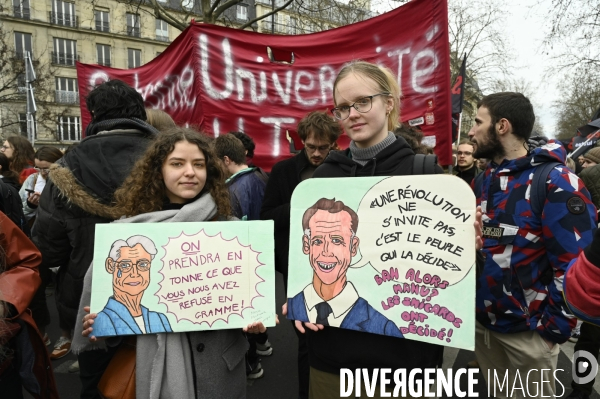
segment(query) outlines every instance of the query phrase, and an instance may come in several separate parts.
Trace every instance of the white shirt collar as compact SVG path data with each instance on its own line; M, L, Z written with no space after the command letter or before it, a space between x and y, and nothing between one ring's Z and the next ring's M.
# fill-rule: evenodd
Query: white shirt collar
M346 285L338 295L327 302L331 307L334 318L338 318L346 313L355 303L360 298L355 288L351 282L347 281ZM309 312L319 303L324 301L317 293L312 283L303 290L307 308Z

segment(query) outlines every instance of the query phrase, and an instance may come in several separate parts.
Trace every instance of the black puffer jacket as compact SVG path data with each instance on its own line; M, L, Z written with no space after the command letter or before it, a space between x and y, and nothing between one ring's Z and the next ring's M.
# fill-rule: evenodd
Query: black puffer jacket
M308 342L310 365L318 370L339 375L340 368L366 368L371 370L375 368L407 369L407 374L414 368L433 368L441 364L443 350L441 346L410 340L344 329L325 327L322 331L316 332L308 331ZM349 150L332 152L315 172L314 177L391 176L412 175L413 171L414 153L404 139L399 137L395 142L381 151L363 167L353 161ZM436 173L443 173L442 168L436 165Z
M122 183L131 170L136 160L141 156L156 133L152 127L148 125L148 130L120 129L103 132L85 139L57 163L59 165L51 170L48 181L42 193L35 226L33 240L42 254L42 267L59 267L56 298L57 306L61 316L61 328L74 328L85 274L93 258L95 230L96 223L106 223L111 221L109 208L114 192Z
M260 215L262 220L274 220L275 238L275 260L276 270L282 273L284 277L284 282L287 288L289 243L290 229L290 205L293 192L296 187L301 181L301 174L303 170L310 166L305 150L303 149L300 153L289 159L279 162L273 166L270 176L265 189Z

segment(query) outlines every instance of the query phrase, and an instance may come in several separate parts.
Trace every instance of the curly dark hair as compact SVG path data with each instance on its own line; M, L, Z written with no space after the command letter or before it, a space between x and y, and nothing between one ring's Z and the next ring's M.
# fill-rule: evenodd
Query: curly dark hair
M306 141L311 134L315 139L332 143L336 141L343 132L339 123L325 111L313 111L305 116L299 123L297 127L297 131L299 136L302 141Z
M19 175L23 169L34 164L34 149L30 142L24 137L20 136L11 136L7 138L8 143L14 148L12 157L10 160L10 169L14 171Z
M137 161L130 174L125 180L122 185L115 193L115 208L120 215L132 216L162 210L166 196L166 188L162 175L162 167L169 154L174 150L176 143L183 141L197 145L206 158L207 180L201 193L210 192L217 206L218 216L227 218L231 213L229 194L224 181L224 174L219 164L218 159L211 147L209 137L192 129L176 127L162 132L150 145L143 156Z
M117 80L110 80L95 87L86 97L86 105L88 110L92 116L92 122L122 118L130 118L134 117L145 121L147 118L142 96L134 89L123 81Z

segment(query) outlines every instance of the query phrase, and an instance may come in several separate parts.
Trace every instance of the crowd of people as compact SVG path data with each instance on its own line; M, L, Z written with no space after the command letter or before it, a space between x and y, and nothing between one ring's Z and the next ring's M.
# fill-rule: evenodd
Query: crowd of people
M124 398L245 398L246 380L262 377L261 357L274 354L266 328L259 322L240 329L178 333L155 332L141 322L138 336L94 337L94 325L107 316L90 312L95 226L101 223L158 223L249 220L274 220L275 270L281 274L287 291L291 195L303 180L316 178L411 175L429 173L416 166L416 154L432 154L435 150L422 144L423 134L417 129L399 125L401 92L390 69L359 60L343 66L333 83L333 110L309 112L296 127L304 148L290 158L275 164L269 174L252 162L256 145L249 134L235 131L215 138L179 125L164 111L145 109L142 95L119 79L105 82L90 92L85 103L92 116L85 139L64 154L52 146L35 149L26 139L16 136L7 138L0 150L0 248L0 395L20 399L24 388L36 398L59 398L50 361L75 352L81 384L81 398L101 398L117 379L130 378ZM504 92L488 95L479 102L475 123L466 139L455 147L456 164L451 173L471 186L477 199L476 245L477 249L475 355L483 376L488 379L488 369L526 375L531 368L548 371L527 379L530 388L556 393L553 375L561 343L576 339L576 350L587 350L597 357L600 350L600 296L597 287L600 263L597 211L600 200L600 147L590 149L579 161L568 160L561 143L530 137L535 118L531 103L523 94ZM290 392L290 397L321 399L340 397L340 369L420 369L441 367L444 347L428 343L334 327L328 296L315 324L291 320L297 339L298 392ZM151 257L157 252L140 239L124 242L107 262L107 271L119 280L121 271L136 273L146 270L141 264L122 265L120 251L141 251ZM51 323L44 288L53 283L61 336L52 346L45 328ZM110 306L127 307L133 316L142 315L138 299L116 289ZM593 382L582 386L574 382L571 397L590 397ZM344 131L351 140L348 149L335 151L336 141ZM124 372L125 356L135 364L135 374ZM499 398L510 397L507 386L498 387ZM444 170L434 162L430 173L443 174ZM334 206L326 209L329 213L349 212ZM282 304L282 314L288 314L287 304Z

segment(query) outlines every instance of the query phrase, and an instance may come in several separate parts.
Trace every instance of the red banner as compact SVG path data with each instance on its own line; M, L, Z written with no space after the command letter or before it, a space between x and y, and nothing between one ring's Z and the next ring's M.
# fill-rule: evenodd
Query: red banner
M181 125L192 125L214 136L231 131L242 131L254 138L256 145L254 162L269 171L275 162L291 156L287 135L295 140L298 146L296 127L301 118L312 110L328 110L333 107L332 91L334 78L343 65L351 60L360 59L387 65L398 77L403 95L401 106L402 120L421 125L429 143L435 143L435 150L441 164L449 164L451 160L451 116L447 0L415 0L390 12L369 20L324 32L307 35L270 35L206 24L192 24L161 54L142 67L127 70L77 63L77 70L81 102L83 127L91 121L84 99L92 87L109 79L121 79L137 89L143 95L147 107L164 109Z

